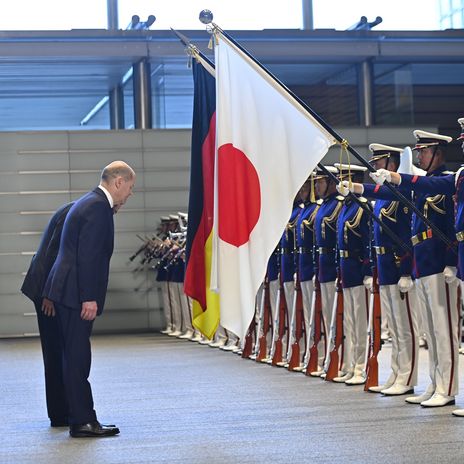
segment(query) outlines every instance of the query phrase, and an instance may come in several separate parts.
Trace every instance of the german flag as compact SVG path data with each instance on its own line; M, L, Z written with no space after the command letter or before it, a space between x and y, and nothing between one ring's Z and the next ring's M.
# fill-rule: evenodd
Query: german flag
M214 197L214 174L216 131L216 104L214 66L205 58L196 56L193 60L194 96L191 151L191 167L186 254L186 268L184 286L185 293L193 299L193 326L211 340L218 327L220 314L219 307L219 295L210 290L210 282L212 251L212 241Z

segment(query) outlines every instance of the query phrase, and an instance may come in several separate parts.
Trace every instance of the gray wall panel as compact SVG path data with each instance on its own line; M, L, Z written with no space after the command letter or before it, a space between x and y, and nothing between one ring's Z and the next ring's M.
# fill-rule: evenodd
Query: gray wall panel
M0 336L37 333L36 320L23 314L33 312L33 305L19 291L25 272L40 241L42 232L56 208L98 186L101 169L114 159L123 159L133 166L138 175L134 194L115 218L115 249L111 263L110 280L105 313L95 324L96 331L150 330L161 328L164 322L162 316L154 272L147 269L134 275L132 271L140 261L129 262L129 258L142 243L135 235L151 235L158 225L160 216L187 209L190 131L171 131L129 131L97 131L0 133L0 154L2 158L0 177Z
M14 193L5 197L0 196L0 213L4 213L38 211L55 211L60 206L70 200L69 192L62 192L58 193L47 193L25 194L18 194Z

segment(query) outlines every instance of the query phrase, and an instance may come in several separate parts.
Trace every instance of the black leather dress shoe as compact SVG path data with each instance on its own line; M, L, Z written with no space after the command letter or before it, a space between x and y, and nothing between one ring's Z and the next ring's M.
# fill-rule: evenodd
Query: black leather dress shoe
M98 421L95 421L84 424L78 425L70 425L70 435L75 438L86 437L103 437L112 436L116 435L120 433L119 428L113 426L101 425Z

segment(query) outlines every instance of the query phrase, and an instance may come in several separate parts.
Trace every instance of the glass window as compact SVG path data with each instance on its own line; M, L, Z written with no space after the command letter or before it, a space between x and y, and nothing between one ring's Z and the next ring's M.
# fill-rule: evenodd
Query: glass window
M376 124L395 125L409 124L438 126L455 128L457 118L461 116L464 106L464 88L462 84L464 80L464 63L448 63L432 64L422 63L412 64L392 63L388 64L383 63L374 65L374 74L375 116Z
M456 10L464 8L463 7L463 5L462 0L451 0L451 6L452 10Z
M441 28L444 29L450 29L451 27L451 18L450 16L446 16L441 19Z
M83 29L107 29L107 7L106 0L69 0L65 1L61 0L32 0L10 1L1 1L0 30L60 30Z
M440 9L441 15L448 14L450 10L451 6L451 0L440 0Z
M459 12L454 13L452 17L452 28L455 29L459 29L463 28L463 14L461 11L457 11Z
M214 21L224 29L243 29L257 30L275 28L300 28L302 21L302 11L301 0L289 0L285 2L278 0L236 0L232 1L211 2L210 8L214 16ZM119 20L120 28L124 29L128 26L133 15L138 15L141 21L145 21L149 15L155 15L156 21L150 29L168 29L172 27L178 29L204 29L205 27L198 19L200 12L206 7L204 0L192 0L180 2L154 2L150 0L119 0Z

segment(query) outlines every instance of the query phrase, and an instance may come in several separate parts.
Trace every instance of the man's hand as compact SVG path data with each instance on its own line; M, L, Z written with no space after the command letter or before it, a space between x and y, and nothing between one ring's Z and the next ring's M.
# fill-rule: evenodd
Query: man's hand
M81 317L84 321L85 320L91 321L95 319L97 314L97 305L96 301L88 301L82 303Z
M42 311L46 317L53 317L55 316L55 312L54 303L50 300L46 298L43 298L42 305Z
M373 292L373 277L371 276L365 276L363 279L363 284L365 288L366 289L371 292Z
M385 181L390 182L391 182L391 172L385 169L380 169L376 171L369 173L369 175L377 185L383 185Z
M456 273L457 275L457 268L453 266L446 266L444 269L443 273L445 280L446 283L448 284L452 284L457 278Z
M350 193L349 182L345 180L344 181L340 181L336 186L336 190L343 196L346 197Z
M414 283L410 276L401 276L401 277L398 282L398 287L401 293L406 293L411 290L414 285Z

